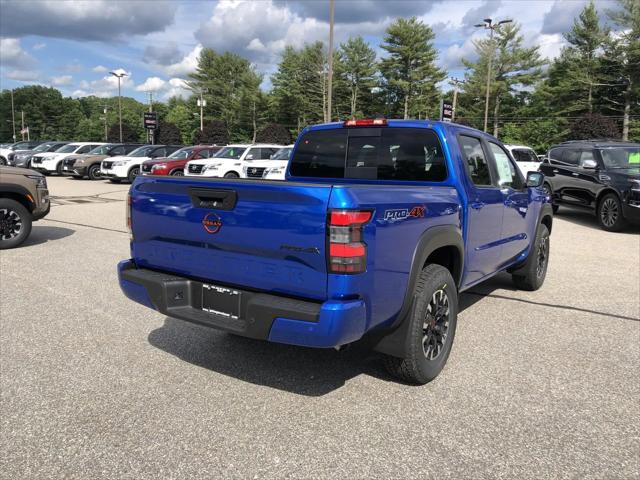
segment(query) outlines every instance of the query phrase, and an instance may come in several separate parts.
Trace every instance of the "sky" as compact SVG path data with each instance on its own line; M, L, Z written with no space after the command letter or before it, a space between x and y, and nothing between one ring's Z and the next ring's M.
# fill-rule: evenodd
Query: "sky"
M152 91L155 99L166 100L174 95L189 96L183 82L195 68L200 51L206 46L220 52L231 51L248 58L265 77L262 86L266 91L271 87L270 76L277 68L279 54L286 45L299 46L319 40L329 42L329 0L226 0L212 1L198 0L0 0L0 88L9 89L29 84L39 84L58 88L66 96L80 97L90 95L105 97L117 95L117 79L108 72L119 71L127 73L122 85L122 94L144 101ZM380 55L385 53L379 48L385 29L395 18L416 16L433 29L438 56L437 63L454 77L463 78L462 58L475 59L473 40L485 36L487 31L472 26L488 16L496 20L511 19L520 22L526 45L538 45L541 55L550 59L556 57L565 43L562 33L570 29L574 19L589 0L335 0L335 40L337 45L351 36L362 35ZM597 0L596 5L604 21L604 11L614 5L608 0Z

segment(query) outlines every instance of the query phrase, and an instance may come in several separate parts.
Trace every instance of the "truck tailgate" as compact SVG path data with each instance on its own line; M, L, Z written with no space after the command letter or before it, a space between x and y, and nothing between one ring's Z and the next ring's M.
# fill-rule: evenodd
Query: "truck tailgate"
M251 180L196 179L163 177L138 177L131 188L131 218L133 237L133 256L138 266L182 275L221 284L310 299L325 300L327 290L327 273L325 252L327 207L332 185L301 184L278 182L258 182Z

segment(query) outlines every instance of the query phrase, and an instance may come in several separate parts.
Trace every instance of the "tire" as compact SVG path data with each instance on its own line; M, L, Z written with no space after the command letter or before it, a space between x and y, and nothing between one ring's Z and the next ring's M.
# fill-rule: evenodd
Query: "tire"
M177 169L179 170L175 170L170 173L171 176L184 176L184 174L183 170Z
M423 385L435 379L444 367L451 351L456 329L458 308L458 301L456 285L449 271L440 265L428 264L421 272L416 283L413 294L413 309L410 317L404 321L409 321L406 358L399 358L385 355L385 366L391 375L410 383ZM430 315L435 308L437 315Z
M559 207L558 205L554 203L553 198L553 191L551 187L548 183L544 183L543 188L543 190L548 197L550 197L552 205L552 210L554 214L558 211Z
M138 176L140 172L140 167L138 166L130 169L128 175L128 180L131 184L135 179L137 175Z
M89 180L97 180L101 178L100 165L101 164L93 164L95 165L91 165L87 171L87 176Z
M5 158L4 157L0 157L0 166L3 166L7 164L7 162Z
M535 243L524 265L512 273L512 278L516 286L521 290L534 291L539 289L545 281L548 265L550 250L550 236L549 231L546 225L540 224L536 234Z
M622 205L617 195L610 193L603 196L598 203L597 211L596 212L599 225L603 230L611 232L618 232L625 228L626 224L623 214Z
M224 176L224 178L239 178L239 175L235 172L227 172Z
M61 161L57 164L56 169L56 174L60 176L64 176L63 173L63 169L62 171L63 166L63 162Z
M31 231L32 225L32 217L30 212L20 203L14 200L6 198L0 198L0 250L8 249L16 247L25 241L28 237Z

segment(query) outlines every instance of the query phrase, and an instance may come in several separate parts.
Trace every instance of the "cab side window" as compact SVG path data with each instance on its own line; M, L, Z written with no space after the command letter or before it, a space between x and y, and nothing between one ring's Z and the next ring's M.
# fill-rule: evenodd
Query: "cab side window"
M578 166L580 159L581 153L579 150L571 149L566 149L562 157L562 162L569 166Z
M492 184L490 172L486 156L483 149L481 140L477 138L464 135L459 135L459 142L469 177L474 184L478 186L491 186Z
M595 162L596 160L593 154L593 151L589 150L585 150L580 153L579 164L580 167L583 167L586 161L588 161Z
M86 145L78 149L76 153L81 154L85 154L97 146L94 145Z
M260 159L260 148L251 148L247 154L245 158L247 160L255 160Z
M549 151L549 160L552 162L561 162L562 160L562 155L564 151L564 149L558 148L554 148Z
M125 154L125 150L124 146L119 146L114 148L108 153L112 156Z
M488 143L494 158L496 167L496 172L498 176L498 183L500 187L510 187L515 189L519 189L523 186L515 166L511 161L508 155L504 149L498 145L492 142Z

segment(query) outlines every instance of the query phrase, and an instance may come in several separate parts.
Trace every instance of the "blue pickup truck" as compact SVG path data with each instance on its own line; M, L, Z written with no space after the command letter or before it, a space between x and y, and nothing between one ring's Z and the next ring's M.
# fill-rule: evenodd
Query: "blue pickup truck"
M138 176L130 189L127 221L131 234L131 258L118 264L120 286L127 297L166 315L248 337L308 347L337 348L362 339L384 355L388 371L409 382L423 384L435 378L446 364L455 334L459 293L502 271L509 271L518 287L534 291L544 283L549 257L549 238L553 220L551 204L541 188L544 175L531 171L525 179L502 144L490 135L459 125L428 121L369 119L309 126L299 136L291 156L285 181Z

